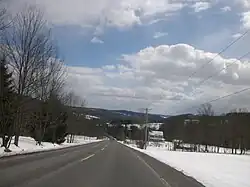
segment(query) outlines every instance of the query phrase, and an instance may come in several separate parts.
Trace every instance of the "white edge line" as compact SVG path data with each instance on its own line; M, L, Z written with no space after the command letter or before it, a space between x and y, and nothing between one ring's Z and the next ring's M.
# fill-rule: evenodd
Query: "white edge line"
M162 184L163 182L165 186L170 187L171 187L166 180L159 175L145 160L140 157L141 156L136 155L138 159L144 163L158 178L162 181Z
M151 167L148 163L133 151L127 147L132 153L133 154L143 163L152 171L157 178L161 181L163 185L167 187L171 187L171 185L163 178Z
M81 158L81 162L86 160L96 155L94 154L93 154L89 155L89 156L82 159Z

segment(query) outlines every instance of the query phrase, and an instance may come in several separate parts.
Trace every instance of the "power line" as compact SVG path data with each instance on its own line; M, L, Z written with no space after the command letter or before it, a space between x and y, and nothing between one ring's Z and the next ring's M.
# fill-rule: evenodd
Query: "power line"
M215 99L209 101L208 103L216 102L216 101L227 98L227 97L231 97L231 96L239 94L243 92L245 92L249 90L250 90L250 87L246 88L245 88L239 91L237 91L233 93L219 97Z
M240 37L239 37L233 41L228 45L224 48L218 53L210 60L202 65L199 69L193 72L188 78L188 80L194 76L200 69L204 68L207 64L211 63L214 59L220 55L228 49L233 45L236 43L245 36L247 35L250 30L245 31ZM110 97L127 98L143 100L152 100L153 102L152 101L151 106L154 102L155 101L158 101L156 100L143 97L131 96L127 96L111 94L94 94L92 95L103 97ZM208 77L208 79L201 83L201 82L198 84L203 84L205 82L209 79L212 78L210 77L212 76ZM172 89L168 90L171 91L172 91ZM161 100L163 99L159 99L159 101ZM168 99L166 100L170 100L172 99ZM249 55L250 53L250 52L248 53ZM224 71L224 68L223 69Z
M204 103L212 103L226 98L239 94L250 90L250 87L246 87L248 88L245 88L241 90L235 92L222 96L219 97L215 99L210 100L210 101ZM198 105L188 108L189 109L197 108L201 105ZM177 113L182 112L180 111L178 112L174 112ZM204 104L203 102L202 104Z
M207 65L214 61L215 59L216 58L227 50L236 43L249 33L250 29L247 30L239 37L234 40L228 45L224 48L211 59L205 63L199 68L195 71L188 77L187 81L193 77L199 70L203 68ZM223 71L225 68L222 69L218 72L210 76L199 82L199 86L201 85L211 78L216 74L216 75ZM250 54L250 52L247 53L239 58L238 60L239 60ZM226 67L226 68L232 65L234 63L238 61L236 60L231 64ZM170 91L174 90L172 89L168 90Z
M203 68L207 65L211 63L216 58L231 47L233 45L236 43L245 36L247 35L250 30L248 30L244 32L241 36L234 40L228 45L224 48L212 58L212 59L205 63L199 68L198 69L198 70L194 71L188 78L188 80L194 76L198 71Z
M231 63L227 65L225 65L227 66L222 68L217 72L216 72L213 74L200 81L193 91L192 90L191 96L194 96L196 89L206 82L207 81L214 77L219 75L222 71L231 66L240 60L244 58L250 54L250 51L241 56L237 59L235 60ZM244 33L245 35L249 30Z
M130 96L115 94L111 94L95 93L93 92L87 95L88 96L103 97L115 97L119 98L132 99L139 100L154 101L151 103L158 101L172 101L176 99L172 98L152 98L148 97L136 96Z
M250 54L250 51L248 52L247 53L243 55L239 58L235 60L231 63L227 65L225 65L227 66L222 68L217 72L216 72L213 74L200 81L194 90L191 95L192 97L195 93L195 90L207 81L214 77L218 76L222 71L236 63L238 61L244 58Z
M148 98L144 97L135 96L123 95L115 94L111 94L107 93L109 94L103 93L95 93L91 92L93 93L88 94L92 96L103 97L110 97L125 98L135 99L142 100L149 100Z
M215 76L219 75L222 71L236 63L238 61L244 58L250 54L250 51L248 52L240 57L240 58L237 59L231 63L227 65L225 65L227 66L221 69L217 72L214 74L213 74L199 82L199 86L206 82L208 80Z

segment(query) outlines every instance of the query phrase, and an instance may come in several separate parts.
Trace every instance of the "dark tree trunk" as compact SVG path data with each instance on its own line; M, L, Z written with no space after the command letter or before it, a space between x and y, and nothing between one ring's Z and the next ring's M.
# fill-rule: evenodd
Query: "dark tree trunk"
M220 149L219 145L218 147L217 145L217 153L219 153Z
M14 143L17 147L18 146L20 133L20 124L21 122L20 115L18 115L17 118L15 125L15 129L14 133L15 135L14 139Z
M243 137L241 137L240 140L240 154L244 154L244 142L243 144L244 140L243 142Z
M2 143L1 147L4 147L6 149L3 151L10 152L9 148L10 146L12 137L11 136L7 136L7 138L4 134L1 138L2 138Z
M10 146L12 138L12 136L8 136L7 139L6 144L7 142L7 148L6 146L7 150Z
M70 134L70 143L73 143L73 136L74 135Z
M36 134L37 144L40 145L41 145L42 139L42 131L41 126L40 128L36 130Z
M232 146L231 144L232 154L234 154L234 141L232 139Z
M3 135L1 136L2 140L2 144L1 147L6 147L7 145L5 135Z
M206 143L205 148L205 152L208 152L208 145Z
M16 132L14 140L14 144L17 146L18 146L19 140L19 134L21 133L17 132Z
M19 141L20 131L23 120L23 117L22 108L18 108L20 109L17 111L17 117L15 125L15 130L14 134L15 133L14 143L17 147L19 143Z
M6 136L4 135L0 138L2 138L2 143L1 147L9 148L11 141L11 136Z

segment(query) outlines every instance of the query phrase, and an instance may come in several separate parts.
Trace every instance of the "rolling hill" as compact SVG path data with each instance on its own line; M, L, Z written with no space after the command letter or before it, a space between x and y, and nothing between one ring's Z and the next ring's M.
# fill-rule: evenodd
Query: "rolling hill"
M130 120L135 123L137 123L145 120L145 114L141 112L137 112L124 110L112 110L97 108L89 108L73 107L72 110L77 113L80 114L87 116L87 118L92 119L104 121L108 121L107 122L114 120ZM170 117L166 115L154 114L149 114L148 117L149 122L163 122L165 118L166 118Z

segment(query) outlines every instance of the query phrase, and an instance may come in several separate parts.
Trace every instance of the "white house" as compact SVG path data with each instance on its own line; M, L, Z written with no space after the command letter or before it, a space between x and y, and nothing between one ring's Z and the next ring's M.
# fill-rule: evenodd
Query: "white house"
M161 131L150 131L149 134L149 141L153 141L158 142L164 141L164 139L163 132Z

